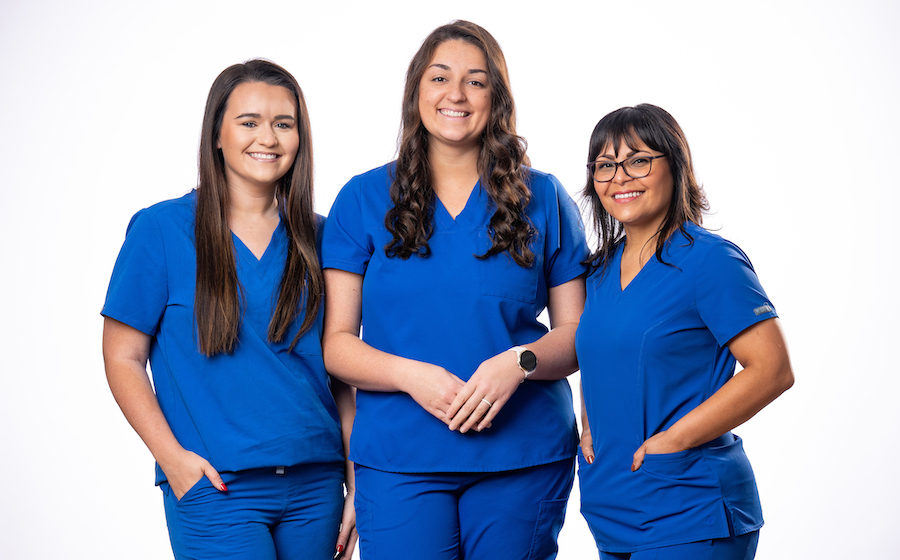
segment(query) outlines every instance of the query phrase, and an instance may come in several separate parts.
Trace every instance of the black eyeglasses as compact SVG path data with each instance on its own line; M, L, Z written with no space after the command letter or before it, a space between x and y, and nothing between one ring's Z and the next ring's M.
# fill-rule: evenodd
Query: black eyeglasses
M612 160L599 160L588 163L587 167L595 182L607 182L612 180L615 176L619 167L621 166L626 175L634 179L644 178L650 174L653 160L659 158L666 157L664 154L655 156L645 156L641 155L629 157L621 162L616 162Z

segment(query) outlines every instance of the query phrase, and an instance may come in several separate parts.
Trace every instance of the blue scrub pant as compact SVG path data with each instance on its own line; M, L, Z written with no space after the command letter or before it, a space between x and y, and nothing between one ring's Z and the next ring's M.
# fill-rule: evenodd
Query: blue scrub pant
M746 534L727 538L707 540L646 550L632 553L608 553L600 552L600 560L752 560L755 556L758 542L759 530Z
M343 506L343 463L324 463L290 467L257 469L220 474L228 489L220 493L205 476L178 501L167 483L161 484L169 533L173 551L178 560L223 559L238 560L333 559Z
M356 506L361 558L365 560L395 560L409 558L420 560L553 560L558 553L557 537L563 524L568 498L574 481L574 463L569 460L518 470L486 473L389 473L356 465Z

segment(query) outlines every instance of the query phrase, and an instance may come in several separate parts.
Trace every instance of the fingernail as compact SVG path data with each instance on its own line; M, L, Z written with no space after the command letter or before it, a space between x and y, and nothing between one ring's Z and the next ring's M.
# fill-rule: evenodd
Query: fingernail
M224 483L220 483L219 488L222 491L226 491L228 490L227 487Z
M588 464L592 464L594 461L594 456L592 455L587 455L586 458L586 462L587 460Z
M338 553L342 553L344 550L344 545L340 544L337 544L336 549Z

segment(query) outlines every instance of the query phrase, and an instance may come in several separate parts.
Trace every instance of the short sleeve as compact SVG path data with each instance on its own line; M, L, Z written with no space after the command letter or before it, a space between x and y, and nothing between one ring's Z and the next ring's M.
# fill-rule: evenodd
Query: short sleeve
M104 305L101 314L130 326L150 336L154 336L167 304L168 292L165 248L158 221L152 213L143 209L133 217L128 227L125 240L115 264Z
M558 180L552 175L546 175L552 186L552 198L548 196L547 204L548 220L545 251L545 275L547 279L547 286L551 288L565 283L587 272L587 266L581 263L587 259L589 252L586 241L584 226L577 206Z
M695 287L696 291L695 295L699 314L720 345L725 346L734 337L752 325L770 318L777 317L775 309L762 287L749 259L740 248L729 242L722 240L711 247L702 262Z
M323 268L334 268L358 274L364 274L373 251L371 236L367 235L360 192L359 178L352 178L341 190L330 211L324 227L322 248L323 256L322 260Z

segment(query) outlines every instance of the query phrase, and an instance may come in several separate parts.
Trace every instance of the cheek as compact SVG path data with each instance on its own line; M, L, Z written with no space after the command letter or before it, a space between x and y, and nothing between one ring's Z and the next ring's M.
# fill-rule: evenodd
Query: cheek
M482 109L486 114L490 115L492 108L492 100L490 92L484 92L479 99L479 104Z
M433 99L433 95L429 92L427 88L420 89L418 100L418 106L420 114L423 115L429 112L430 106L434 103Z
M290 153L295 157L299 153L300 143L299 133L296 132L290 136L287 145L289 154Z
M594 190L598 197L600 205L609 213L610 213L611 208L615 206L612 202L608 201L606 197L606 186L608 183L597 184L595 181L594 186Z

